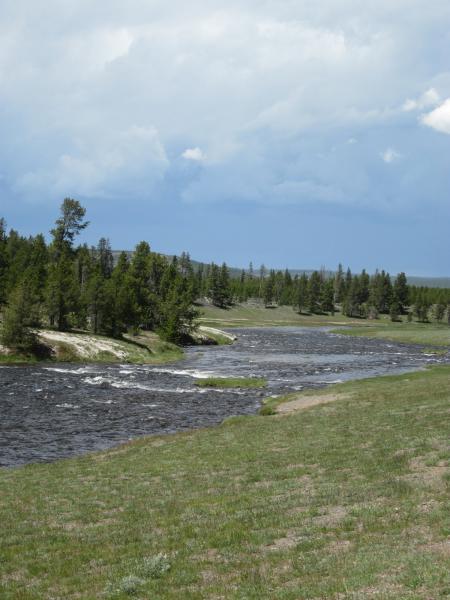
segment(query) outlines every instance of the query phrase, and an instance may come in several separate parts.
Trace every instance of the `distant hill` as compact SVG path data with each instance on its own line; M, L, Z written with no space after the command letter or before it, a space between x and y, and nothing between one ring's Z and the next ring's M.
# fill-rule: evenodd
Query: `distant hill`
M450 277L427 277L411 276L407 276L407 280L408 284L418 286L422 286L440 288L450 288Z
M416 286L422 286L438 288L450 288L450 277L431 277L407 276L407 280L408 284ZM288 269L292 276L305 274L310 275L315 269ZM230 277L239 277L242 272L242 268L232 267L229 266ZM206 266L206 263L204 263L191 259L193 267L196 270L202 266ZM115 262L122 251L113 251L113 254ZM333 276L335 272L327 269L325 272L328 277ZM254 275L257 276L259 272L259 267L254 267ZM171 261L174 255L169 255L161 254ZM127 255L130 257L133 255L133 251L126 250ZM267 271L269 271L271 267L266 267ZM247 268L243 271L248 272ZM283 271L286 269L279 269Z

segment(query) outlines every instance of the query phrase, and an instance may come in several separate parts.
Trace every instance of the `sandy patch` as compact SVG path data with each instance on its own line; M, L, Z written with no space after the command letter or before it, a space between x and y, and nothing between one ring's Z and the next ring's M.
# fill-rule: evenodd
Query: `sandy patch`
M351 394L320 394L316 395L304 396L281 404L276 407L276 412L279 414L286 414L294 412L317 405L325 404L339 400L351 398Z
M237 336L236 336L232 334L216 328L205 326L199 326L199 331L204 333L207 334L209 333L215 335L219 335L224 337L232 341L233 341L237 340Z
M294 532L289 531L286 536L275 540L272 544L268 546L268 550L275 551L283 550L287 550L296 547L298 543L299 539Z
M82 336L63 332L45 330L38 333L44 342L55 343L63 343L68 344L74 348L78 355L82 358L91 358L99 353L106 352L111 354L120 359L126 359L127 355L126 351L122 348L120 344L111 340L101 339L87 335Z

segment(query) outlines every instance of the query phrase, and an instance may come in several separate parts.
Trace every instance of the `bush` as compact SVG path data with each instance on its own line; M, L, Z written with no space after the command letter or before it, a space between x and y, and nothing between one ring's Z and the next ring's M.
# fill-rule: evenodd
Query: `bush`
M270 416L276 414L276 412L274 408L270 405L264 405L260 408L259 413L262 416Z
M150 556L144 557L140 563L137 568L137 572L143 577L152 579L160 577L170 570L171 566L167 556L168 555L160 553L160 554L154 556Z

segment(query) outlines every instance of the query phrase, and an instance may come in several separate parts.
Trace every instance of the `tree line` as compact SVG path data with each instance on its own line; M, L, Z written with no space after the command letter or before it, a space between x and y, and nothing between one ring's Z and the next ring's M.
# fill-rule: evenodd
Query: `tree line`
M256 273L251 263L247 270L242 270L239 276L230 277L229 270L225 263L220 267L213 263L209 265L199 265L196 276L196 291L215 305L221 307L231 306L234 302L244 302L255 299L267 307L283 305L291 306L299 313L315 314L334 313L339 310L348 317L377 319L380 314L388 314L393 321L406 314L409 320L415 319L425 322L431 319L441 322L446 317L450 320L450 289L409 286L404 272L392 278L389 273L383 270L370 275L363 269L361 273L353 274L349 268L345 272L341 264L333 275L324 270L292 276L289 270L267 270L263 265Z
M0 218L0 304L3 313L2 344L20 349L29 348L37 342L35 330L44 325L63 331L71 329L89 330L93 333L119 337L125 332L145 329L157 331L163 339L177 343L187 340L195 329L199 312L195 305L204 301L223 308L239 302L255 301L267 307L286 305L301 313L318 314L340 312L352 318L377 318L381 314L389 314L394 321L406 314L408 319L450 321L450 289L409 286L404 272L393 278L383 270L370 275L364 270L356 275L340 265L334 274L323 270L292 276L289 270L267 270L263 264L256 272L251 263L248 269L232 276L227 265L192 263L188 253L172 258L153 252L147 242L141 241L132 253L123 252L115 257L107 238L101 238L96 246L75 245L76 238L88 225L85 209L75 199L65 198L48 244L43 235L24 237L14 230L6 231L5 221Z
M44 325L63 331L76 328L119 338L126 331L136 331L141 328L157 331L164 340L181 343L193 330L198 312L194 306L195 296L194 279L186 269L184 264L175 257L170 261L151 250L149 244L144 241L137 245L131 258L123 251L115 262L109 242L106 238L101 238L96 247L89 248L85 245L75 246L75 238L89 225L85 218L86 211L77 200L66 198L61 207L61 213L51 232L52 240L48 245L42 234L26 238L12 230L7 234L4 220L0 218L0 305L4 306L3 315L2 344L20 349L30 348L38 342L34 330Z

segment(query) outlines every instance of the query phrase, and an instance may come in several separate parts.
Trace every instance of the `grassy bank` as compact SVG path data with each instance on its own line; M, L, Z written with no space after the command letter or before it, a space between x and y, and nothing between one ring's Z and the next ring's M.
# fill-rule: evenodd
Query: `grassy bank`
M260 306L237 305L227 309L223 309L212 306L203 306L201 321L205 325L228 328L238 327L293 326L328 326L335 327L334 331L346 335L363 336L386 339L397 342L420 344L432 346L450 346L450 328L447 324L409 322L391 322L389 315L381 315L379 319L375 320L349 318L337 313L333 316L329 315L318 315L298 314L291 307L283 306L268 309ZM349 329L340 329L336 327L344 326Z
M281 416L236 418L217 428L169 436L142 439L106 452L50 464L0 471L0 518L2 525L1 598L7 600L127 598L178 599L224 598L229 599L429 599L446 598L450 594L448 537L450 529L448 458L450 367L436 367L425 372L361 381L329 388L322 393L343 395L341 400Z
M447 324L429 323L420 323L416 322L412 323L402 322L395 323L385 320L371 321L362 326L353 326L349 329L343 330L334 330L334 332L353 336L365 336L375 338L387 339L391 341L398 342L436 346L450 347L450 328Z
M231 388L261 388L266 387L267 381L262 378L233 378L229 377L225 378L209 377L202 379L198 379L195 381L195 385L201 387Z

